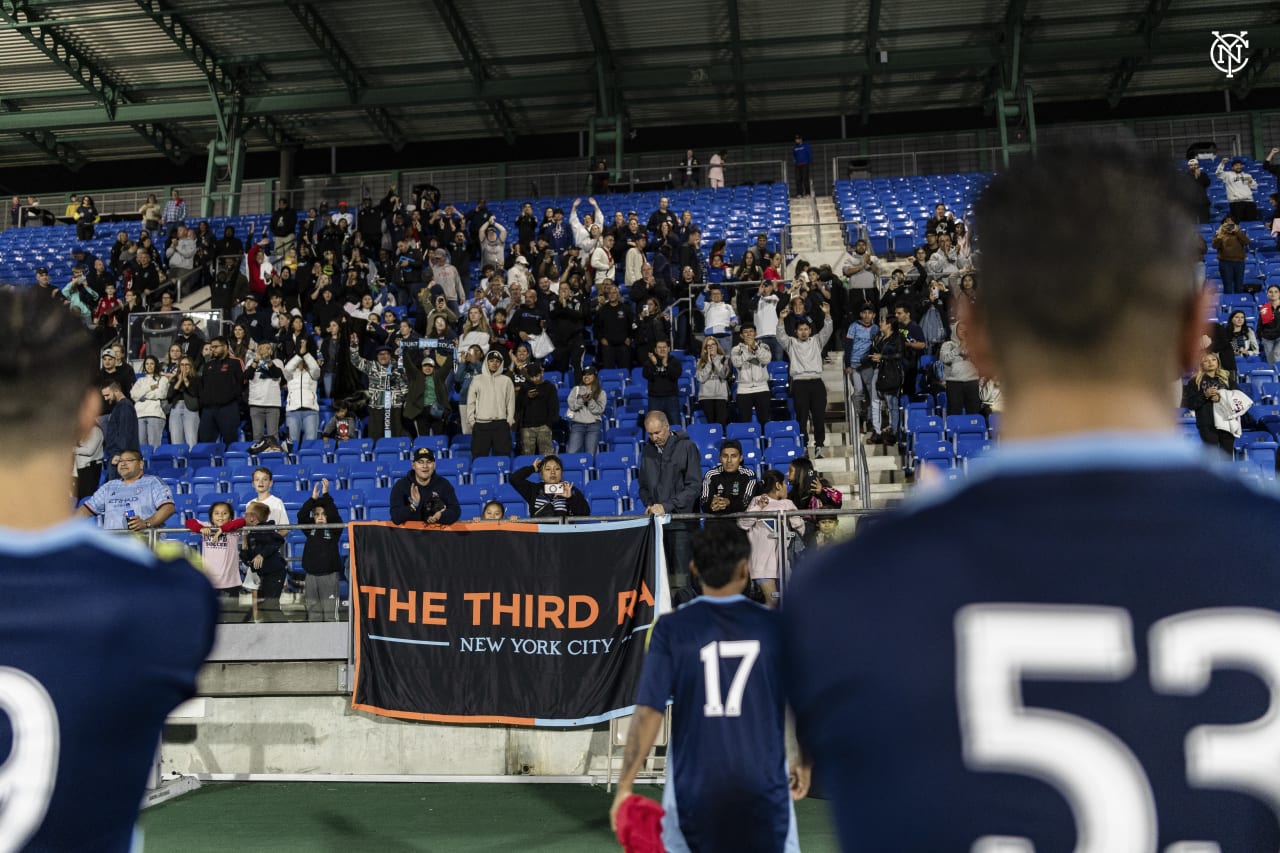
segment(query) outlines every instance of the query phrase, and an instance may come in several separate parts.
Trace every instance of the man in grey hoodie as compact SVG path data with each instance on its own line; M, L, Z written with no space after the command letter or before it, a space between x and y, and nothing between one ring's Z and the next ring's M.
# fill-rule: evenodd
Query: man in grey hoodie
M814 458L822 458L825 438L826 389L823 379L823 350L832 332L833 323L830 317L830 305L824 301L820 307L825 315L823 325L816 335L812 335L808 321L797 324L795 338L787 334L784 321L791 311L788 307L779 312L778 339L790 361L790 389L804 444L808 443L808 422L812 421L812 436L815 447Z

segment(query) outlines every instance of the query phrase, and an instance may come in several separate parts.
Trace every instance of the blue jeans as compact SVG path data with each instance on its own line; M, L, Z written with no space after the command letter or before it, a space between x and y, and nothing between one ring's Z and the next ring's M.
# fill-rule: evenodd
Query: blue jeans
M165 423L165 419L161 417L143 417L138 419L140 439L140 446L147 446L156 447L163 443L163 434Z
M593 455L597 452L601 430L601 422L597 422L588 424L575 422L571 423L566 453L572 454L585 452Z
M336 375L335 373L322 373L321 384L323 391L323 397L326 399L332 399L332 389Z
M200 421L200 414L187 409L185 403L180 400L174 404L169 416L169 434L171 443L191 445L198 443L198 433Z
M319 425L319 414L317 410L310 409L287 410L286 417L286 422L288 434L292 447L296 449L300 440L313 440L318 437Z
M1241 261L1230 261L1219 259L1219 270L1223 285L1223 293L1244 293L1244 277L1245 263Z
M683 425L683 416L681 411L680 402L678 396L662 397L650 396L648 403L648 411L660 411L664 413L672 427L678 427Z

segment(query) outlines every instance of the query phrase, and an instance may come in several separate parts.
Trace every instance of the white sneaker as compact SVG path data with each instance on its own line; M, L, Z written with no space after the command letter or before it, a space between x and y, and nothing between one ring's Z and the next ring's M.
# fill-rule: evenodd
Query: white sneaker
M823 449L822 447L816 447L814 453L814 459L820 459L824 458Z

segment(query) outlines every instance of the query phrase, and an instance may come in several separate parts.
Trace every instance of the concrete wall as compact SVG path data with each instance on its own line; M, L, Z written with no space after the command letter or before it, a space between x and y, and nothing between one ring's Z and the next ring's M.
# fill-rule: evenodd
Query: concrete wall
M163 772L237 774L584 775L593 767L602 771L608 746L608 725L578 730L528 729L497 726L458 726L404 721L351 711L349 695L336 691L343 664L339 662L210 664L200 678L205 716L172 721L166 729L161 755Z

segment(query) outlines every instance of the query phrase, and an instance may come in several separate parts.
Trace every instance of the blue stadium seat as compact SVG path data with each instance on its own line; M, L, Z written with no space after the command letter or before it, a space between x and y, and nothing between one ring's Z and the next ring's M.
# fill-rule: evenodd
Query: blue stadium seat
M495 486L505 481L511 469L511 459L504 456L488 456L474 459L470 467L470 482L477 485L488 485Z

